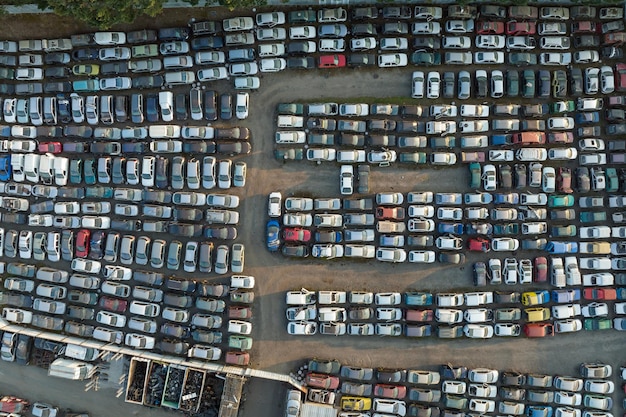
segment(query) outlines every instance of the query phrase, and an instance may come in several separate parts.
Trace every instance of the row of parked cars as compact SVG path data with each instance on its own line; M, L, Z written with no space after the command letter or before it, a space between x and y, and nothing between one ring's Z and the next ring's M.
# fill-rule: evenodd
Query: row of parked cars
M4 286L8 291L2 293L4 319L13 323L31 325L82 337L90 337L107 342L122 344L141 349L154 349L158 337L158 346L163 352L187 355L208 360L218 360L221 356L222 331L222 319L228 317L229 347L245 351L250 349L252 342L250 337L251 323L245 320L253 316L248 305L253 299L254 277L239 275L230 276L230 285L202 283L171 277L165 280L162 274L136 271L132 278L137 284L130 282L131 275L125 276L105 275L103 280L96 275L86 275L95 272L87 269L97 261L72 262L74 272L71 276L65 271L41 266L33 275L28 270L25 277L13 277L5 279ZM200 345L190 349L190 339L196 342L213 344L217 346ZM231 306L221 299L230 293ZM126 327L130 331L124 336L122 329Z
M437 371L354 367L333 361L315 359L308 362L305 383L310 386L308 400L337 406L341 408L340 417L351 414L368 415L372 410L376 416L382 413L403 417L407 415L430 417L463 415L465 411L486 412L496 412L534 417L593 415L610 416L609 412L613 404L611 396L616 386L608 379L614 371L610 365L599 363L584 363L580 365L580 376L557 376L509 371L502 372L487 368L469 369L463 366L441 365ZM286 416L293 417L288 408ZM584 413L580 411L579 406L585 407ZM310 391L314 391L317 395L310 395Z
M490 338L494 336L519 336L523 333L529 337L539 337L582 330L625 329L626 302L605 302L617 299L622 300L626 298L623 289L612 290L613 298L604 290L611 285L600 282L603 277L590 274L583 277L584 290L570 288L558 289L551 292L545 290L529 291L523 293L490 291L461 293L441 293L434 295L427 293L406 293L403 300L401 293L384 293L350 292L349 298L344 291L320 291L318 297L309 290L293 291L286 293L288 333L292 335L308 335L321 334L366 336L371 335L421 337L436 335L441 338ZM489 307L494 304L505 304L494 309ZM608 316L613 314L617 315L613 321ZM592 300L581 304L580 300Z

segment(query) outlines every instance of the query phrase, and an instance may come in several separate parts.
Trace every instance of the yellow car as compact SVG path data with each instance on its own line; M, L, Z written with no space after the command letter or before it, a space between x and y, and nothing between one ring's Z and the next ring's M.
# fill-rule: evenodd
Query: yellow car
M535 308L531 308L525 309L525 314L526 312L528 322L538 322L548 320L550 317L550 309L543 307L537 307Z
M521 299L522 305L529 306L544 304L550 301L550 293L546 290L539 290L537 291L525 292L521 294Z
M371 398L361 397L344 396L341 400L341 406L342 410L347 411L367 411L371 409L372 403Z
M99 74L100 70L100 66L95 64L82 64L80 65L74 65L72 69L73 74L75 75L79 75L94 76Z

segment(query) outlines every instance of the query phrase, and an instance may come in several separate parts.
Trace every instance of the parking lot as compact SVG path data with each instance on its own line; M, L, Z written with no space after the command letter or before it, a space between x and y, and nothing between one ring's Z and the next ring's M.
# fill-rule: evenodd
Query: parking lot
M448 290L460 291L472 289L472 264L477 261L487 262L494 254L467 253L467 262L463 265L402 263L393 265L381 262L338 259L327 262L311 259L297 260L270 253L265 248L265 228L268 194L279 189L283 196L334 197L339 196L339 166L333 163L278 161L274 157L277 103L350 102L385 103L387 98L394 104L412 104L418 101L428 112L430 104L482 104L491 98L472 98L461 103L458 97L411 100L413 66L404 69L290 70L277 74L261 74L261 89L250 94L250 118L237 124L253 130L251 155L238 159L247 161L248 180L245 188L235 191L240 200L239 241L246 246L245 274L256 276L253 328L254 345L251 351L251 366L288 374L301 365L303 358L314 357L335 358L355 366L425 368L448 362L468 366L483 366L524 371L573 374L578 363L597 359L619 367L621 333L616 331L602 332L602 345L597 343L598 333L583 331L546 340L523 339L478 341L470 340L443 341L433 338L415 340L402 338L363 338L319 336L303 339L288 336L285 331L285 291L303 289L383 292L416 289L437 292ZM467 164L458 163L449 167L437 167L426 164L418 166L395 163L388 167L371 166L370 193L424 191L465 193L475 191L468 186L470 179ZM211 83L218 92L234 92L231 80ZM515 103L530 104L536 99L505 98L497 99L497 104ZM536 251L512 253L512 257L529 258L546 254ZM576 161L557 162L545 164L575 168ZM489 289L524 290L529 286L500 286ZM203 282L226 283L224 279L198 276ZM458 72L458 67L445 65L432 70ZM496 161L495 165L513 165L520 161ZM457 145L453 150L460 161L463 150ZM577 217L567 224L580 225ZM433 151L429 143L427 152L429 158ZM259 394L250 392L248 401ZM549 284L538 284L542 288L549 289ZM258 412L249 406L245 412ZM606 129L605 122L598 122L602 129ZM268 399L257 398L261 404ZM546 103L557 99L545 98ZM582 209L575 207L577 216ZM583 196L596 195L590 191ZM486 66L489 71L497 67ZM542 115L542 121L550 116Z

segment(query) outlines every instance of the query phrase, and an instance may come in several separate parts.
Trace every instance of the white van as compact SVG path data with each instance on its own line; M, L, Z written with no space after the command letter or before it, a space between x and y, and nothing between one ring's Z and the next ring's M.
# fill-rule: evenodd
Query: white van
M566 286L566 277L563 263L563 259L555 257L551 259L551 285L558 288L562 288Z
M36 126L40 126L43 124L42 109L42 97L30 97L29 102L29 113L30 119L32 124Z
M69 158L65 157L60 157L58 156L53 159L54 173L55 184L61 186L67 185L68 177L69 162Z
M176 125L150 125L149 128L149 136L154 139L165 138L180 138L181 134L181 130L180 126Z
M39 167L39 174L41 182L48 185L52 184L54 176L54 161L55 157L51 154L45 154L40 156Z
M68 343L65 350L65 356L75 359L88 361L92 361L96 359L99 355L99 351L96 349Z
M94 339L110 343L121 344L123 339L123 333L120 331L115 331L102 327L95 327L92 337Z
M57 97L44 97L43 105L43 109L44 123L51 125L57 125Z
M303 288L299 291L291 291L287 292L286 297L286 305L300 305L315 304L316 300L316 295L314 291L309 291Z
M161 111L161 117L163 121L168 122L173 121L174 96L171 91L163 91L159 93L159 104Z
M236 98L236 117L241 120L248 118L249 100L249 93L245 92L238 92Z
M113 95L104 95L100 97L100 121L104 124L109 125L114 122L113 109Z
M40 154L26 154L24 160L24 172L26 180L35 183L39 183L39 170Z

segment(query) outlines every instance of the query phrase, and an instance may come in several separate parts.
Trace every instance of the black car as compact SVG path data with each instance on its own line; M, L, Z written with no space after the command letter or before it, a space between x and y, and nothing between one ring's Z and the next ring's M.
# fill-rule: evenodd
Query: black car
M70 55L67 53L63 53L60 52L56 53L51 53L45 54L44 58L44 62L46 65L61 64L66 64L70 62Z
M440 39L435 37L416 37L413 41L413 47L417 49L430 49L435 50L440 49L441 43Z
M141 230L141 226L142 222L139 220L111 220L111 229L123 231L137 231Z
M412 15L411 8L408 6L389 6L383 8L382 12L383 18L388 19L410 19Z
M116 62L111 62L100 65L100 73L103 75L114 75L125 74L129 72L128 61L120 61Z
M191 208L177 208L173 210L173 216L174 220L181 221L198 221L202 220L203 216L203 211L199 209Z
M128 96L124 95L116 95L115 98L114 109L115 107L115 118L116 122L123 123L128 119Z
M64 136L73 136L85 138L91 138L93 134L93 129L88 126L65 126L63 132Z
M143 29L145 30L132 31L127 33L126 36L127 42L133 44L138 43L142 43L153 42L157 40L157 33L155 30L151 30Z
M352 9L352 20L356 20L375 19L378 17L378 8L371 6L373 7L360 7Z
M210 121L214 121L218 119L217 110L217 94L214 90L209 90L204 93L204 113L205 119Z
M185 141L183 144L183 152L188 153L198 153L202 154L205 153L209 154L211 153L215 153L216 147L216 143L213 141Z
M546 98L550 96L551 90L551 79L550 72L546 70L540 70L538 73L537 93L540 98Z
M188 28L180 27L174 28L165 28L159 29L158 34L158 39L164 41L182 41L188 39L189 36L189 32Z
M396 22L388 22L384 23L382 29L382 33L388 35L395 35L408 34L409 28L407 22L394 21Z
M155 184L157 188L167 188L169 184L169 176L168 172L169 164L169 159L162 157L157 157L156 161L155 178Z
M167 204L171 203L172 199L172 193L168 191L152 191L146 190L143 195L143 199L147 202L151 202Z
M58 119L63 123L68 123L72 120L71 115L70 101L63 95L59 94L57 97L57 109Z
M224 42L222 37L218 36L208 36L204 37L194 38L191 42L191 50L204 50L220 48L224 47Z
M49 67L44 70L44 77L47 78L51 78L55 79L62 78L67 78L70 74L70 72L68 68L64 67Z
M285 256L292 257L308 257L309 255L309 251L307 246L305 245L294 245L296 246L288 245L284 245L281 250L283 255Z
M94 231L91 233L89 253L88 258L97 260L102 259L104 250L103 249L103 242L105 242L105 233L102 231Z
M220 118L224 120L230 120L233 114L232 107L232 94L221 94L220 97Z
M16 350L16 363L23 365L27 365L30 360L30 355L33 344L33 338L30 336L22 334L18 335Z
M297 55L302 54L302 55L311 53L315 52L315 43L312 44L308 41L295 41L287 44L287 53L290 54Z
M89 153L90 149L88 143L82 142L64 142L63 145L63 152L68 153Z
M223 127L225 128L215 128L215 138L219 139L249 140L251 136L251 132L249 128L245 127L233 127L229 128Z
M47 93L62 93L71 92L73 91L72 84L69 82L52 82L48 83L44 83L44 92Z
M194 36L206 35L210 35L218 33L222 31L222 26L220 22L214 21L203 21L199 22L195 22L191 25L191 29Z
M85 48L83 49L77 49L72 51L72 59L78 61L99 60L99 50L95 48Z
M575 96L580 96L583 92L583 79L582 70L579 68L570 68L570 80L571 94Z
M145 110L146 118L149 122L155 122L159 121L158 97L157 95L146 95L146 106Z
M145 143L143 142L126 142L122 143L122 152L125 153L134 153L141 154L145 153L147 148Z
M152 88L161 87L164 82L164 78L159 75L154 76L143 76L132 79L132 88L142 89L143 88Z
M593 35L582 35L574 37L574 47L577 48L598 47L600 44L600 37Z
M111 155L118 155L121 151L121 146L119 142L92 142L90 152L96 154Z
M170 277L166 279L165 284L166 288L171 290L178 291L189 294L193 294L196 290L197 284L196 282L190 279L186 279L174 277Z
M170 223L168 227L168 233L176 236L189 237L200 237L202 234L202 225L200 224Z
M354 37L358 36L377 35L378 31L376 26L372 24L368 23L364 24L358 24L352 25L352 27L351 32Z
M347 56L347 65L353 67L367 66L371 66L376 65L376 60L375 55L371 54L351 54Z
M239 142L221 143L217 144L216 152L222 154L234 155L239 154L248 154L251 150L251 146L248 142L244 142L238 141Z
M287 67L291 69L310 69L315 68L315 60L311 57L307 57L297 58L293 57L287 59Z
M620 59L624 57L623 49L615 46L607 46L603 48L602 49L601 54L603 59Z
M188 112L187 97L185 93L181 93L176 95L175 100L175 115L177 121L184 121L188 119Z

